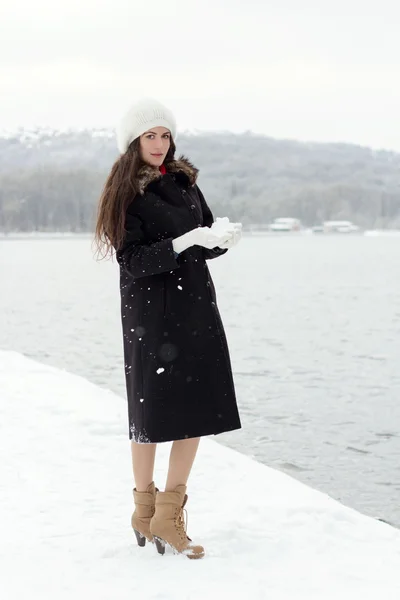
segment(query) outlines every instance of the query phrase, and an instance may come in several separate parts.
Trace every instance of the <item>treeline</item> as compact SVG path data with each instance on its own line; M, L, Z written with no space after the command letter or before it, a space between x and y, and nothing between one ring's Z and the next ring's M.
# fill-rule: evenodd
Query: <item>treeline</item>
M51 232L58 231L81 232L93 231L96 211L96 203L104 181L104 172L76 169L61 169L48 166L39 170L29 170L18 171L5 175L0 175L0 231L6 232L17 231L40 231Z
M178 140L178 153L185 153L201 170L199 182L215 215L228 216L245 224L265 224L280 216L298 217L306 227L330 219L345 219L367 228L400 228L400 155L392 152L380 151L344 144L309 144L246 134L211 133L199 135L181 135ZM0 231L63 231L80 232L93 231L98 199L106 177L116 156L114 139L109 135L100 136L95 132L80 132L51 136L47 131L45 141L38 136L35 143L27 145L26 141L18 137L0 141Z

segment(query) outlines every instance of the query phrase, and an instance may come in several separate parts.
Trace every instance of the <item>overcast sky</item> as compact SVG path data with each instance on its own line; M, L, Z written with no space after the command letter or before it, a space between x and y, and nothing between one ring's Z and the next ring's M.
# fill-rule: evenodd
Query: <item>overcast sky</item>
M252 131L280 138L323 141L344 141L400 151L400 0L124 0L0 0L0 128L37 125L60 127L115 126L124 110L138 97L152 95L169 105L177 115L178 129Z

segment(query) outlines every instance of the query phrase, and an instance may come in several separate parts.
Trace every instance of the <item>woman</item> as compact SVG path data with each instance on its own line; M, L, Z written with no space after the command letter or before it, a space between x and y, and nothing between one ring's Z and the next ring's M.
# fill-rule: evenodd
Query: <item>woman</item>
M204 557L204 548L193 543L186 533L183 512L187 499L186 486L201 437L241 428L226 338L217 305L215 291L206 260L219 257L241 239L241 224L230 223L227 217L213 222L213 216L196 182L198 171L185 157L175 160L176 123L172 112L156 100L142 100L132 107L122 120L117 133L118 146L121 154L112 168L99 202L95 239L99 248L104 245L107 253L114 248L120 269L121 312L132 460L135 485L133 492L135 507L131 522L140 547L147 541L155 541L159 553L164 554L166 542L176 551L194 559ZM156 444L173 440L165 491L158 491L153 481Z

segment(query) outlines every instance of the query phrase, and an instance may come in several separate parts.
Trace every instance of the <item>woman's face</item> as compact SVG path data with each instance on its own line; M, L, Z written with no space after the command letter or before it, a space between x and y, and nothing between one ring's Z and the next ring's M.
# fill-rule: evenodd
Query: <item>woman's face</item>
M152 166L157 167L161 166L170 147L171 135L169 130L163 127L155 127L140 136L140 151L142 160Z

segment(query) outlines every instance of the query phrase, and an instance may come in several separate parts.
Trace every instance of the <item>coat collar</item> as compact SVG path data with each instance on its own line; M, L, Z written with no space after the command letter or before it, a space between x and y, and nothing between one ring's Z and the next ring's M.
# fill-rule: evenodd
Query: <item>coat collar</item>
M186 157L182 156L178 159L165 164L167 173L171 173L181 175L184 177L191 186L195 185L199 171ZM145 165L139 169L137 176L138 189L140 194L143 195L149 184L160 179L162 176L158 168L155 168L149 165Z

